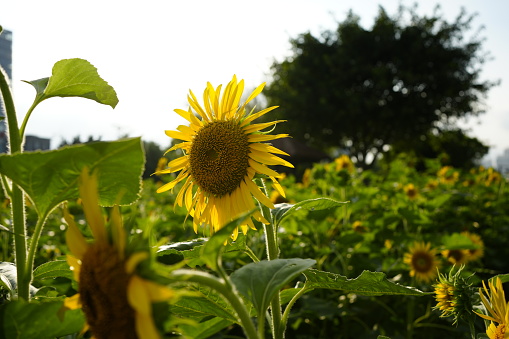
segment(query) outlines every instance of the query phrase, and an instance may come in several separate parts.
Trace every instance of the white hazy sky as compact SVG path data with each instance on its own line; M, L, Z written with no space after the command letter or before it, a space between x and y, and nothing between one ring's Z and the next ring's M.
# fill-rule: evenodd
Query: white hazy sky
M390 15L395 14L399 4L412 5L415 1L381 0L377 1L367 0L344 1L318 0L199 1L195 0L183 1L157 0L137 1L98 0L76 1L3 0L0 6L0 25L13 32L13 92L20 122L33 99L35 93L30 85L20 82L50 76L53 64L58 60L77 57L86 59L98 68L99 74L115 88L120 101L115 110L89 100L77 98L54 98L43 102L33 114L27 128L27 134L50 138L54 149L64 139L69 140L78 134L85 140L89 135L111 141L123 135L142 136L144 140L155 141L165 148L170 140L164 133L164 129L174 129L185 121L172 112L174 108L187 108L186 97L189 89L200 95L208 80L215 85L228 82L233 74L245 80L248 89L270 79L270 66L274 60L281 60L290 54L290 39L308 31L316 35L327 29L334 30L339 22L344 20L349 9L360 16L364 27L371 27L379 5L383 6ZM501 80L501 85L492 89L487 100L488 112L475 121L468 122L472 134L493 147L489 156L493 158L509 147L509 105L508 96L509 66L508 25L509 2L505 0L448 0L441 3L443 15L451 22L459 13L461 7L465 7L468 13L479 13L473 24L474 29L484 24L484 50L489 51L493 59L484 65L483 79ZM437 1L420 1L417 13L431 15Z

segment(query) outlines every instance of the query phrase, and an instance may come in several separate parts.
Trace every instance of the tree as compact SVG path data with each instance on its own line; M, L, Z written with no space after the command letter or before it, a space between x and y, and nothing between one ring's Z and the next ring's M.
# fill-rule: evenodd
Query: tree
M291 41L294 54L281 62L274 62L272 66L273 79L264 92L270 105L281 106L274 113L278 119L286 119L287 123L281 125L294 137L305 140L313 146L328 149L341 147L347 149L360 166L370 165L369 154L376 160L379 155L389 150L391 145L398 144L398 149L403 151L412 149L416 142L432 132L439 134L443 125L449 129L459 119L478 115L484 112L483 100L488 90L497 83L479 80L481 67L486 60L486 54L481 51L482 41L476 34L466 42L464 36L469 29L474 16L467 16L463 9L454 22L449 23L442 18L437 7L432 17L418 17L415 8L400 7L397 15L391 19L381 6L372 28L368 30L360 26L358 17L350 12L345 21L340 23L336 31L326 31L318 38L308 32Z

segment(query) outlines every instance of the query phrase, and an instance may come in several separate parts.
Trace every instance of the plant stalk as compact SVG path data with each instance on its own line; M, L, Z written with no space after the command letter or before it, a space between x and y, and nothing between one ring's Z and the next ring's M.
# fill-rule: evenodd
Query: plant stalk
M262 215L268 222L268 224L264 224L264 230L266 238L267 254L269 260L274 260L279 258L279 249L278 244L277 231L275 227L270 209L266 206L259 202L259 205L261 209ZM271 301L271 308L272 322L271 326L274 339L280 339L284 338L284 329L282 326L282 314L279 290ZM262 193L268 196L265 182L261 179L257 179L262 189Z
M25 276L26 266L27 252L25 218L25 208L24 195L21 189L13 183L11 191L11 203L12 221L14 233L15 261L17 272L18 297L25 300L29 301L29 287L30 283L29 278ZM8 135L9 153L13 154L22 152L22 138L20 134L12 95L5 71L0 66L0 91L4 102L6 117L8 128Z

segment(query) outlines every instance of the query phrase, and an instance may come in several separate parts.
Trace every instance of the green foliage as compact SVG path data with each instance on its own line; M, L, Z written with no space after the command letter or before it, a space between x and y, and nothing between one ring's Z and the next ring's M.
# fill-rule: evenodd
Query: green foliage
M54 151L36 152L0 155L0 173L11 179L15 183L24 189L32 201L39 215L46 215L54 208L64 201L78 198L78 190L77 185L79 176L83 168L87 167L98 172L100 192L100 203L105 206L111 206L115 204L129 204L138 199L138 193L140 189L140 179L141 171L144 161L140 138L134 138L125 140L78 145Z
M81 310L61 312L63 304L62 300L49 299L44 301L28 303L20 300L10 302L0 306L0 319L2 319L2 326L0 330L0 338L11 338L36 339L60 337L72 334L77 333L83 328L85 321Z
M326 210L328 209L337 207L346 202L341 202L328 198L318 198L316 199L305 200L294 204L283 203L275 206L275 208L270 212L273 214L274 222L276 226L287 216L291 215L293 212L298 211L302 209L312 211Z
M70 254L69 247L86 246L80 241L66 244L61 210L54 208L66 200L79 228L83 222L83 209L77 204L79 175L85 166L98 174L100 204L107 206L121 204L127 240L125 250L118 245L119 254L136 256L151 251L154 255L140 261L135 268L139 284L148 284L147 280L170 286L174 295L170 302L153 302L150 309L157 327L165 337L180 335L194 338L233 337L263 338L269 335L268 321L273 338L318 338L413 338L464 337L468 333L485 331L480 321L451 327L451 322L432 309L436 270L448 270L455 264L466 264L460 274L476 285L495 274L505 282L509 281L507 261L509 225L507 179L492 169L476 168L468 172L451 167L442 167L438 160L426 160L417 171L416 158L401 155L373 170L360 171L338 159L332 163L315 165L302 179L289 176L282 180L288 200L272 209L260 208L266 223L254 222L259 231L250 230L232 241L232 235L254 211L245 213L213 233L208 239L193 233L192 212L174 205L175 195L154 193L166 178L155 177L145 181L140 196L140 180L145 159L140 138L112 141L66 147L56 151L23 153L20 141L12 154L0 155L0 173L7 202L0 207L0 243L2 261L14 261L0 263L0 336L8 338L51 338L78 335L85 323L83 312L64 308L64 301L79 290L74 273L61 255ZM82 59L58 61L51 77L30 82L37 90L36 99L20 130L12 129L21 139L28 116L38 103L53 96L79 96L115 107L116 99L113 89L97 75L95 68ZM427 273L426 279L411 274L415 262L408 259L415 241L428 243L438 264ZM376 29L386 28L391 21L381 12ZM7 104L9 125L16 122L12 107ZM352 21L341 28L362 34ZM124 235L120 232L110 232L113 244ZM427 21L415 18L417 31ZM121 265L124 270L132 261L125 257ZM0 78L2 93L6 90L4 79ZM402 37L416 32L401 30ZM119 216L111 213L109 225ZM155 286L151 285L149 294L154 298ZM179 191L185 183L180 182L174 189ZM464 289L474 297L474 289ZM31 200L26 207L24 194ZM86 238L91 232L83 230Z
M271 301L277 292L301 273L316 263L316 260L295 258L293 259L279 259L268 261L262 261L248 264L235 271L230 277L239 291L252 302L259 316L263 316Z
M351 13L334 31L324 31L319 37L306 32L291 41L293 48L292 55L282 62L275 62L272 66L273 79L265 91L269 105L281 106L275 113L276 117L287 121L281 128L297 139L306 140L315 147L346 149L362 168L369 164L368 153L374 156L375 160L391 146L401 151L415 150L432 131L440 133L452 126L456 118L475 116L484 112L482 101L488 90L494 86L496 82L478 80L486 56L481 49L483 40L476 35L468 41L465 37L470 29L473 17L461 12L453 22L447 22L438 11L431 16L420 16L411 8L400 7L398 12L391 18L382 7L371 28L367 29L360 25L360 18ZM438 151L454 152L445 143ZM453 158L457 153L449 153ZM468 153L469 158L476 155Z
M321 288L341 290L359 295L369 296L392 295L408 295L421 296L427 293L414 288L397 284L388 280L385 274L381 272L377 272L363 271L356 279L347 279L346 277L333 273L314 270L309 270L304 272L307 279L306 286L307 289L314 289Z

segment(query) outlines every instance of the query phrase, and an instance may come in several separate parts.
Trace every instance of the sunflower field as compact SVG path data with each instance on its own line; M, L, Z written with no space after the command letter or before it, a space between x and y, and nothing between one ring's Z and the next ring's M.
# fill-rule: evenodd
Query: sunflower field
M4 72L0 77L0 87L6 111L10 153L0 155L0 172L3 187L0 208L0 338L275 338L505 338L509 317L509 306L502 285L509 281L509 202L508 179L491 168L455 169L430 159L416 170L416 158L402 154L372 170L361 170L344 154L329 162L296 169L285 152L272 146L271 141L288 135L272 133L277 121L257 122L277 107L249 110L247 104L263 91L263 83L243 101L244 82L233 77L224 87L207 84L203 93L188 94L189 107L174 110L189 123L165 132L169 138L181 141L170 148L152 177L141 181L145 160L141 138L75 145L52 151L23 152L23 137L30 116L40 102L55 97L80 97L113 107L119 102L115 92L86 59L67 59L56 62L50 77L28 82L36 89L36 98L19 125L13 100Z

